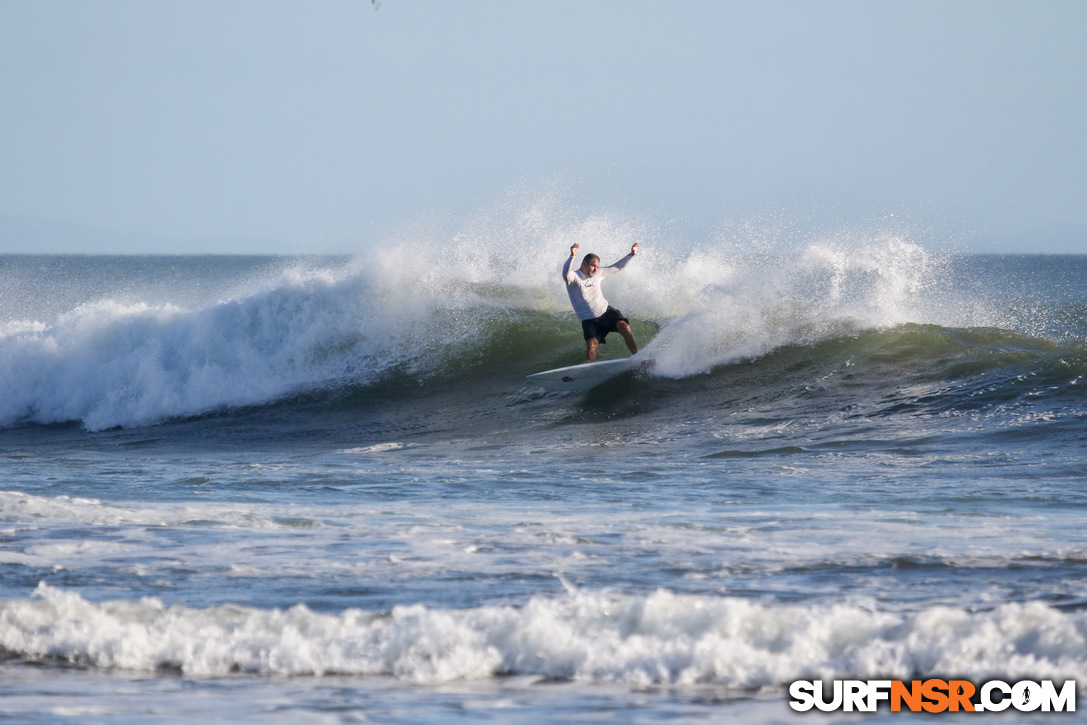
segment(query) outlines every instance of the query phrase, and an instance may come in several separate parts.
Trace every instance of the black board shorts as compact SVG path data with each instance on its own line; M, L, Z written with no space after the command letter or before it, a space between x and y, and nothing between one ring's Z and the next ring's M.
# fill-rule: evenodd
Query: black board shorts
M600 344L606 344L606 337L608 333L617 331L618 322L628 322L627 318L618 310L609 305L605 313L596 318L582 321L584 335L584 339L588 340L596 338Z

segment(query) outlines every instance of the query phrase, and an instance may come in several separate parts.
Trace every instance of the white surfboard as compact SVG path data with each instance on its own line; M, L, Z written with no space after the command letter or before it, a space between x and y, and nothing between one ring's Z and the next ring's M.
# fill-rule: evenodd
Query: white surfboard
M529 381L546 389L560 391L587 391L623 373L648 367L654 363L651 359L635 355L628 358L587 363L554 369L526 376Z

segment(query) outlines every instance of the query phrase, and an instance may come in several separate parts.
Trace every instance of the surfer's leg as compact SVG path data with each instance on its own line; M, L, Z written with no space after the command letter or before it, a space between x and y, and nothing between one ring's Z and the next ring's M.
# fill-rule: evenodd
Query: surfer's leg
M617 330L621 335L625 341L628 348L631 353L634 354L638 352L638 346L631 328L626 321L620 321L617 326Z
M587 352L586 362L596 362L597 352L599 344L598 340L594 337L586 340Z

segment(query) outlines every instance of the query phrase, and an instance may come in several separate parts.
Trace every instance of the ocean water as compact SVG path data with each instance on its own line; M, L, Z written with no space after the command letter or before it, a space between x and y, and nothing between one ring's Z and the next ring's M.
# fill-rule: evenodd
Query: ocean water
M974 256L932 251L901 233L831 234L763 252L742 239L682 247L608 215L554 221L527 216L499 233L487 225L443 237L417 230L353 257L0 256L0 719L31 723L284 723L729 722L856 721L857 715L796 714L787 705L790 681L821 678L1073 679L1087 683L1087 256ZM580 361L584 348L558 274L571 243L614 262L637 240L643 253L607 284L608 299L627 314L654 367L581 394L548 393L525 382L525 374ZM874 720L915 721L921 717L883 711ZM612 338L601 357L627 354ZM1055 716L1038 713L1014 720L1047 722Z

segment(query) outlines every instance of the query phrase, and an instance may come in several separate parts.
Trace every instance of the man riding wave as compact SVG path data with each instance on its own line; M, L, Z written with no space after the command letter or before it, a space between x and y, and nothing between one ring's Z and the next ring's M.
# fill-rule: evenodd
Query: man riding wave
M563 265L562 274L572 306L581 321L586 342L586 362L595 362L599 344L604 344L608 332L618 332L623 338L632 355L638 351L638 346L627 319L620 311L610 306L602 293L601 286L603 279L622 270L637 254L638 244L633 244L630 253L611 266L600 268L598 254L588 254L584 257L579 268L572 270L572 264L580 245L575 243L570 250L570 255Z

